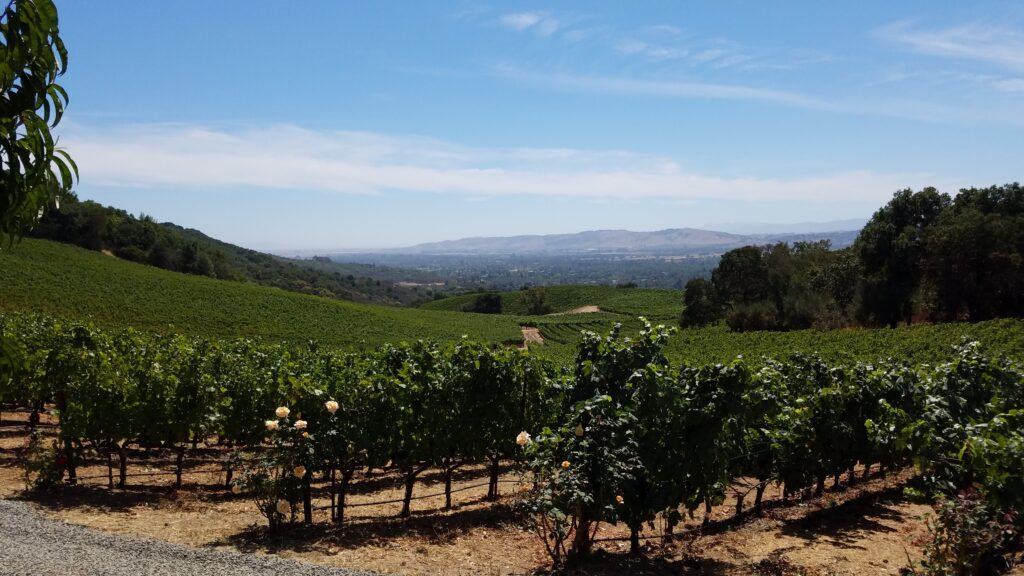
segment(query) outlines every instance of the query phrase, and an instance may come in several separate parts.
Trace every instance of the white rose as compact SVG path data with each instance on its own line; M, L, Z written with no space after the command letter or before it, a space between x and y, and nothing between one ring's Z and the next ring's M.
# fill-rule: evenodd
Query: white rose
M527 431L522 431L517 435L516 439L516 443L520 446L524 446L531 441L531 436Z
M279 419L287 418L290 413L289 408L283 406L276 408L275 414Z
M304 430L307 426L307 422L304 420L297 420L294 424L294 428L300 430Z
M330 400L325 403L325 407L328 412L333 414L339 409L339 405L335 400Z
M277 420L267 420L266 422L265 420L265 425L268 431L272 431L277 430L279 426Z

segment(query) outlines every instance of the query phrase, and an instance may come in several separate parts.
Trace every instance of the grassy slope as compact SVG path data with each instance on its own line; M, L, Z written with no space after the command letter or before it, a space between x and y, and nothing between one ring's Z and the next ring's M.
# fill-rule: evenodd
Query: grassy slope
M293 340L315 339L337 346L373 345L387 341L422 338L452 338L464 335L487 341L518 341L521 335L515 319L448 312L380 307L332 300L275 289L170 272L113 258L99 253L47 241L25 239L11 249L0 250L0 310L41 312L70 319L89 319L105 327L131 326L147 331L174 331L213 337L243 336Z

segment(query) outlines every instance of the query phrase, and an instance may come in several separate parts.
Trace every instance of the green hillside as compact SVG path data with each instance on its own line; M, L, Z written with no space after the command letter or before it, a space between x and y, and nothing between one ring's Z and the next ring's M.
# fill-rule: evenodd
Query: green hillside
M682 291L664 289L626 288L607 286L551 286L543 288L547 295L547 302L554 313L564 312L586 306L596 306L606 313L631 317L644 315L654 320L676 323L682 310ZM480 294L473 293L437 300L423 304L421 309L460 311ZM510 315L526 315L526 308L521 298L521 292L500 292L502 304L502 313Z
M252 283L301 293L365 303L398 305L418 302L432 296L434 287L412 286L402 283L410 281L433 284L440 279L428 273L377 266L338 264L324 258L313 260L292 260L230 244L210 237L197 230L185 228L169 222L159 223L145 215L135 216L123 210L89 201L80 201L71 193L63 198L59 208L49 210L27 235L36 239L52 240L97 251L105 251L125 260L147 264L167 270L220 279Z
M475 339L497 342L518 342L522 336L515 319L439 311L394 308L338 301L265 287L166 271L79 248L44 240L24 239L12 248L0 250L0 311L34 311L71 319L89 319L104 327L131 326L145 331L175 332L214 337L255 337L291 340L315 339L330 345L353 347L407 339L431 338L448 339L466 334Z

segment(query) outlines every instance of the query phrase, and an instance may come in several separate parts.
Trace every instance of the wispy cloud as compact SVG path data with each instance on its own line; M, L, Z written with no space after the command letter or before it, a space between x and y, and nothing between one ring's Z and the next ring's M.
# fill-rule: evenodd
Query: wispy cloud
M678 36L683 34L683 30L678 26L662 23L664 24L657 24L646 27L646 32L653 34L658 34L672 36Z
M951 86L966 87L979 87L989 90L1012 94L1024 92L1024 78L991 73L987 74L958 70L912 69L901 68L886 71L867 83L868 87L891 84L913 84L917 86L926 86L932 89L940 88L947 89Z
M875 32L880 38L906 47L918 53L936 56L984 62L1017 70L1024 70L1024 32L1014 29L1001 26L977 22L946 28L929 30L917 28L910 22L902 21L885 26Z
M559 21L546 12L522 12L506 14L500 17L499 22L504 26L516 31L531 31L543 36L550 36L559 30L561 26Z
M638 56L655 63L668 62L683 62L693 66L706 66L719 69L733 67L753 61L756 57L734 44L720 40L679 39L680 32L666 33L663 26L658 26L655 32L647 31L650 36L672 36L668 41L657 39L638 39L634 36L625 37L615 43L614 50L620 54Z
M734 84L664 80L653 80L608 76L600 76L559 73L536 73L508 66L500 66L495 69L499 75L520 81L525 81L556 88L592 92L686 98L701 98L768 102L796 107L823 110L836 110L838 106L830 102L796 92L763 88Z
M626 55L639 55L656 62L687 59L692 54L691 50L681 47L669 47L650 44L650 43L630 38L620 41L615 45L615 49L618 53Z
M581 42L602 32L602 27L588 27L586 28L574 28L566 30L562 33L561 38L572 43Z
M1010 78L1006 79L1000 79L993 82L993 86L1000 91L1012 93L1024 93L1024 78Z
M678 80L655 80L631 77L532 71L507 65L494 66L494 75L521 83L531 83L543 88L601 94L687 99L710 99L766 103L795 108L849 115L894 118L936 123L994 123L1024 126L1024 116L1019 113L1019 107L999 108L963 108L942 103L892 97L868 97L828 98L797 91L784 90L741 84ZM1003 88L1009 90L1017 86L1011 83Z
M682 63L696 68L758 70L789 70L809 63L832 59L819 53L810 54L805 51L771 49L759 50L750 49L737 42L717 37L707 37L668 23L660 23L626 30L612 25L594 23L602 20L598 17L576 13L541 11L506 13L496 20L501 26L517 32L532 32L542 36L556 38L573 44L590 39L595 48L643 60L653 64Z
M157 124L101 129L71 125L65 133L65 143L81 166L83 186L163 187L199 189L242 187L355 194L371 194L395 191L414 193L447 193L476 198L501 195L524 195L595 199L610 198L628 199L781 201L794 200L821 203L859 201L882 202L896 189L929 181L921 174L882 174L861 170L797 178L725 177L700 174L683 169L675 159L613 150L472 148L428 138L359 132L314 131L290 125L228 130L199 126Z

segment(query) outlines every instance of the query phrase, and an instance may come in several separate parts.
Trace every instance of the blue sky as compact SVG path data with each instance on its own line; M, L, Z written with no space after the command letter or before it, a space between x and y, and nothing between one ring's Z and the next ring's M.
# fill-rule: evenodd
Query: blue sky
M1024 127L1024 2L494 2L273 2L257 0L164 2L57 0L71 64L63 82L72 99L58 134L81 168L79 196L194 227L224 240L259 249L319 249L385 247L469 236L567 232L605 228L644 230L741 222L787 223L868 217L900 188L934 185L946 191L1020 180Z

